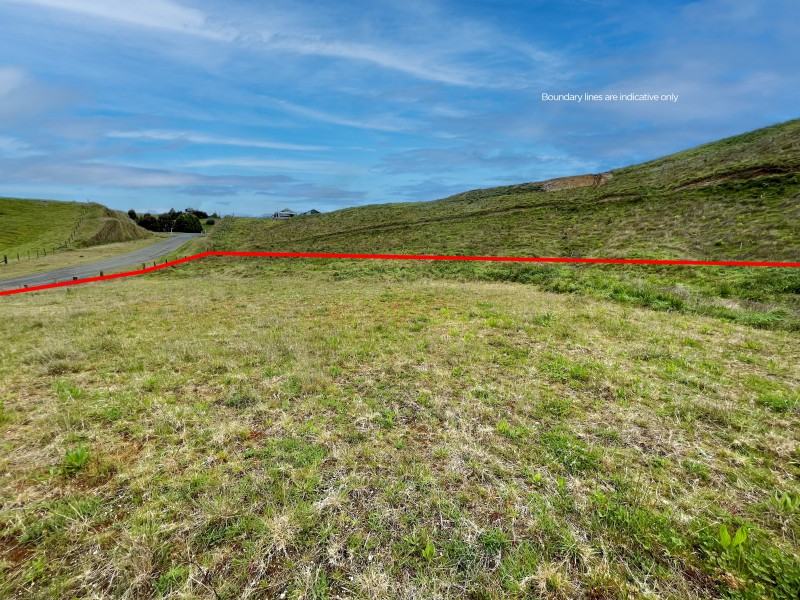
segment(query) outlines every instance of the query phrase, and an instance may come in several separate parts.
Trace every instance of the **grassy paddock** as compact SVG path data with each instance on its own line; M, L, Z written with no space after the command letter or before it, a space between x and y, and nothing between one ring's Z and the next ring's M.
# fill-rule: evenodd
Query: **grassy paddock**
M351 279L369 281L377 279L392 281L413 281L423 279L440 279L465 282L478 281L525 283L546 291L569 295L586 295L631 306L644 307L664 312L706 315L757 328L800 331L800 269L666 266L563 265L461 262L296 259L206 259L191 267L182 267L180 275L194 277L209 272L236 273L244 277L257 275L267 277L294 272L299 269L315 272L333 282Z
M217 261L135 279L3 299L5 338L0 350L0 596L75 597L497 598L510 597L795 598L800 579L800 346L795 332L759 329L701 315L659 311L578 295L554 294L516 283L436 280L371 272L354 277L276 261L269 269L242 262Z

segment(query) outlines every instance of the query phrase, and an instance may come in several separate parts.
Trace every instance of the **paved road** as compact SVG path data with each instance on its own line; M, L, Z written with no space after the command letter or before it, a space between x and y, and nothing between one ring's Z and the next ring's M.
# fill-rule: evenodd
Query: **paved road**
M130 266L139 266L143 263L150 263L171 252L199 234L191 233L174 234L169 238L134 251L114 257L40 273L0 280L0 289L14 289L21 288L26 285L31 286L43 285L60 281L70 281L73 277L84 278L99 275L100 271L109 272Z

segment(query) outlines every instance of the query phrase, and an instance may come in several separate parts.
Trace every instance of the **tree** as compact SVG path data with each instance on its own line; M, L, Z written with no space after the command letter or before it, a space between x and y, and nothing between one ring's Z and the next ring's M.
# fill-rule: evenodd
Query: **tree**
M130 209L127 214L128 214L129 218L133 220L133 221L137 221L137 214L135 210L134 209Z
M174 223L172 230L176 232L201 233L203 229L199 219L193 213L181 213L177 218Z
M196 216L200 219L204 219L209 217L209 215L205 212L197 209L191 208L185 208L184 212L193 214Z
M157 218L147 212L146 214L140 216L137 222L140 226L150 231L159 231L159 224Z

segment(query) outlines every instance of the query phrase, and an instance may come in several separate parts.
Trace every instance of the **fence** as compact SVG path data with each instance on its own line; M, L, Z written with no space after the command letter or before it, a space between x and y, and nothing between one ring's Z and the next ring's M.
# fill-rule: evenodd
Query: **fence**
M43 247L21 253L16 251L16 259L18 263L25 258L24 254L27 254L27 260L43 257L48 255L48 247L50 251L49 254L54 254L58 251L68 249L70 245L76 238L77 234L85 219L89 211L89 204L83 210L73 229L64 243L55 246ZM2 263L6 266L10 259L13 263L14 253L10 256L4 253ZM31 253L34 252L35 256Z

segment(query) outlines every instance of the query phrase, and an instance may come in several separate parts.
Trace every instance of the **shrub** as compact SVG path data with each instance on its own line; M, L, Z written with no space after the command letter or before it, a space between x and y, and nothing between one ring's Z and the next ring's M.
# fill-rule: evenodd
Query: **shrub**
M206 225L215 225L216 220L212 218L208 218L205 222Z
M188 213L183 213L178 216L172 228L176 232L199 233L203 231L202 226L198 218L194 214Z

